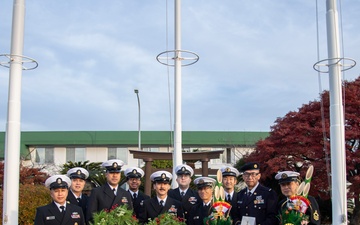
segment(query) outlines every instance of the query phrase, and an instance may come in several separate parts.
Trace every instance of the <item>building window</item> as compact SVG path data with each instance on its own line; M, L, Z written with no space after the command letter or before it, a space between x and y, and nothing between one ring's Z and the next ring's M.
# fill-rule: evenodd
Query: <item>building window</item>
M40 164L53 163L54 163L54 148L46 147L39 147L41 148L36 148L36 157L35 162Z
M232 149L230 148L226 148L226 163L230 164L233 163L232 160Z
M160 151L159 148L153 147L149 147L151 148L143 148L143 151L155 152L159 152Z
M117 159L121 160L125 163L127 163L128 154L128 150L127 148L123 148L117 147L119 148L113 147L109 147L108 150L108 160L113 159Z
M77 147L75 148L71 147L67 147L66 150L66 162L70 162L68 161L75 162L81 162L85 161L86 156L85 158L86 149L83 147Z

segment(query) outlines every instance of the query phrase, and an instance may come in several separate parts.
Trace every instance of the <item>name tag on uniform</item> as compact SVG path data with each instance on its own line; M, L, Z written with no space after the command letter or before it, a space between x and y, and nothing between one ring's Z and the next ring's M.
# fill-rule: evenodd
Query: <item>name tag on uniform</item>
M253 217L243 216L241 221L241 225L255 225L256 220L255 217Z
M50 216L46 217L46 220L54 220L55 218L55 216Z

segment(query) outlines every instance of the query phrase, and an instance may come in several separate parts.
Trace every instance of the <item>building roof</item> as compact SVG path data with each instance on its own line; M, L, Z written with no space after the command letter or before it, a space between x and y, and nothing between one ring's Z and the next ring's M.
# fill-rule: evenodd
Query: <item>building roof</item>
M22 158L28 158L29 152L28 147L33 146L42 147L65 146L132 146L136 147L138 144L138 131L27 131L21 133L21 145L20 154ZM227 147L240 146L244 147L249 146L249 147L254 146L256 142L269 136L269 132L250 132L228 131L182 131L182 137L183 147ZM173 134L168 131L141 131L141 143L143 147L151 147L172 146L173 138ZM5 139L5 132L0 132L0 158L4 159Z

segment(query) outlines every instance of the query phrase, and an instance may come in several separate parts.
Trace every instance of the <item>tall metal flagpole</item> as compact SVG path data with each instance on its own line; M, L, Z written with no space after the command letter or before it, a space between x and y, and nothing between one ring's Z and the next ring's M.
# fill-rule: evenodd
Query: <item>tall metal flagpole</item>
M174 57L175 63L175 110L174 108L175 113L174 136L174 141L173 164L173 169L174 171L176 166L182 164L182 106L181 101L182 103L181 82L181 68L182 64L181 59L181 6L181 0L175 0L175 59ZM176 174L173 170L172 188L176 188L178 184L177 185L176 178Z
M344 117L342 99L342 89L341 74L340 53L338 15L336 3L336 0L327 0L326 3L327 38L328 48L329 83L330 103L330 137L331 159L332 191L332 224L347 224L347 202L346 198L347 194L346 189L346 175L345 152L345 142L344 121Z
M156 57L159 63L163 64L167 66L174 66L175 68L174 74L175 78L175 111L174 138L173 165L173 171L172 188L176 188L178 185L176 179L175 167L183 163L182 152L182 113L181 84L181 70L182 66L187 66L191 65L195 63L199 60L199 56L195 53L190 51L182 50L181 47L181 0L175 0L175 50L166 51L161 53ZM169 57L167 53L171 53L175 53L173 57ZM174 60L174 64L169 63L169 59ZM190 60L192 62L181 63L186 60ZM185 58L182 54L188 55ZM163 58L162 55L167 55Z
M8 104L8 108L5 143L5 157L4 180L3 219L3 224L18 224L19 177L20 151L20 139L21 135L20 124L21 102L21 82L23 57L24 29L25 7L25 0L14 0L12 24L12 30L10 70Z

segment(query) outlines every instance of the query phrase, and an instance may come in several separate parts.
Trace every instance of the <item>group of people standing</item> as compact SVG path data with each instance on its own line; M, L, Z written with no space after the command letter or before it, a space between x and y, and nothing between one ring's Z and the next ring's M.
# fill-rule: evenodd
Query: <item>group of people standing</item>
M90 224L93 220L93 215L98 212L118 206L125 205L134 213L140 224L145 224L156 217L164 213L169 213L184 219L188 225L204 225L203 220L211 214L216 180L210 177L198 177L194 181L197 190L190 189L190 185L194 172L192 168L185 164L177 166L175 169L178 188L171 189L172 174L163 170L152 173L150 177L155 196L151 198L139 190L144 172L141 168L135 167L127 168L124 172L129 189L125 190L118 185L121 179L121 169L124 164L121 160L107 160L102 165L106 170L106 183L99 187L92 190L90 197L81 193L84 187L89 174L84 168L77 167L69 170L66 175L55 175L48 178L44 184L50 189L50 194L53 200L50 204L37 208L34 225L55 225L59 224L63 225L74 224L79 225ZM225 194L225 199L231 206L230 215L233 221L233 225L253 224L270 225L276 225L280 224L278 216L281 209L287 206L290 197L295 194L300 183L298 173L290 171L279 172L275 177L279 182L282 194L286 197L279 202L275 191L260 184L259 181L261 176L259 163L247 163L241 169L241 173L234 167L225 166L220 169L222 174L222 183ZM320 225L319 209L315 199L309 196L311 204L306 213L309 217L309 224ZM247 187L236 193L235 187L238 182L237 178L241 175Z

